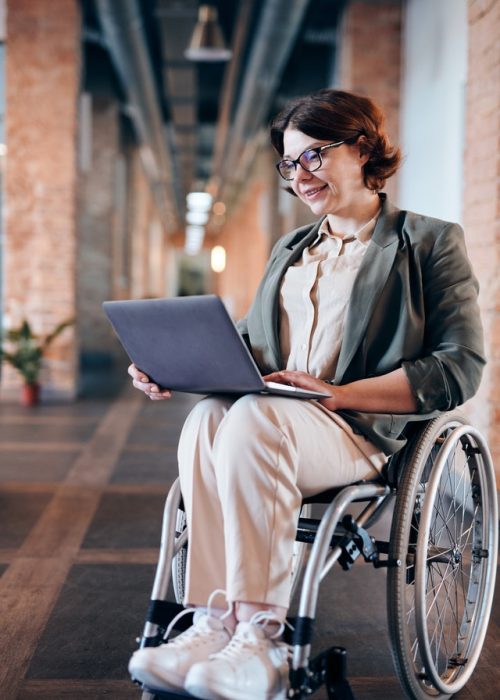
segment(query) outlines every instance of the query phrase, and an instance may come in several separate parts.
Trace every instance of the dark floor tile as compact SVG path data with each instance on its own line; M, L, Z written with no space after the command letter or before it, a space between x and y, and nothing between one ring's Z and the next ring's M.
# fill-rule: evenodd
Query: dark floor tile
M393 672L387 629L385 602L385 590L386 576L384 571L375 569L370 565L359 563L348 573L335 566L329 577L324 581L320 590L318 623L313 648L315 654L335 645L343 646L348 650L349 672L354 676L391 676Z
M161 402L145 401L135 422L128 436L127 445L167 448L175 451L184 421L191 409L199 400L200 396L179 393L174 395L172 399Z
M126 445L126 447L132 446L153 447L161 448L165 449L169 448L171 449L175 448L178 442L181 429L181 426L173 425L169 425L164 427L160 427L149 425L137 425L136 423L129 433Z
M82 548L147 548L159 546L162 516L168 484L164 495L144 494L122 494L110 493L103 495L95 516L88 531L83 544Z
M67 678L116 679L127 678L127 664L130 656L137 646L135 640L142 631L154 574L154 567L147 565L77 565L72 568L43 634L28 671L27 678Z
M172 482L177 474L177 459L176 450L164 448L157 450L125 450L120 456L111 479L112 484L161 484L166 485Z
M67 450L59 452L40 452L34 451L24 452L20 450L0 450L0 481L42 482L63 480L78 454L78 450Z
M19 493L0 490L0 548L15 548L20 547L26 537L40 516L42 512L52 497L52 493Z
M359 562L347 573L336 566L323 582L320 589L316 630L313 645L313 655L335 645L344 646L347 650L348 677L352 679L364 679L361 687L356 686L356 698L360 700L394 698L403 698L393 665L388 629L386 605L386 571L374 569L371 565ZM496 700L500 683L500 670L497 663L498 622L500 618L500 580L497 576L496 593L492 616L484 647L472 680L456 697L468 700L481 697L481 700ZM328 697L321 689L314 697L322 700ZM471 693L470 686L481 687L480 695ZM377 685L380 692L373 692ZM385 688L391 691L384 694Z
M202 397L198 395L182 393L178 392L173 394L171 399L163 401L152 401L145 399L140 411L138 418L138 422L147 421L160 421L166 419L175 419L182 423L184 419L192 408Z
M19 417L29 419L35 419L41 416L46 417L68 416L81 417L94 417L98 419L104 415L109 409L109 401L81 400L75 402L60 402L42 403L36 407L28 408L16 403L0 403L0 423L3 417Z
M89 421L82 424L78 423L74 424L63 423L58 425L55 420L53 424L42 424L31 421L27 418L26 423L20 424L0 425L0 441L33 443L54 442L85 442L89 440L94 432L97 424L93 421Z

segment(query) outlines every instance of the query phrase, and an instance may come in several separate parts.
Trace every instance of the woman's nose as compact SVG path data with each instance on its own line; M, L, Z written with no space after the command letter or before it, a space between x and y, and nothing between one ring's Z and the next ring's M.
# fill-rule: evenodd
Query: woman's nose
M294 177L294 182L299 182L303 180L308 180L312 177L312 173L308 170L304 169L300 163L298 163L295 170Z

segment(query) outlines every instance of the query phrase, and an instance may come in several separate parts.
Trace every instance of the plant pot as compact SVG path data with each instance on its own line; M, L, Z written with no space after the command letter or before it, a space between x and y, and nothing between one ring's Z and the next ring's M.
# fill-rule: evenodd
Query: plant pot
M38 405L40 400L40 385L37 383L25 383L22 388L21 401L24 406L30 407Z

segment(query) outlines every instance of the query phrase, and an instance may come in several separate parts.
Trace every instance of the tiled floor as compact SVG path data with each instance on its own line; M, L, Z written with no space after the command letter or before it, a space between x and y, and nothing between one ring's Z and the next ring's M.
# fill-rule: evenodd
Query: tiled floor
M48 405L29 411L13 404L0 404L0 660L0 699L5 700L59 700L140 699L140 692L128 679L126 665L144 621L156 560L164 496L176 473L175 446L181 425L195 398L178 395L171 402L151 403L127 389L115 399L88 400L69 405ZM317 639L318 649L337 643L348 647L350 677L357 700L395 700L403 697L392 669L385 620L385 573L361 564L348 574L337 571L321 592ZM500 640L500 605L498 601L477 673L467 688L459 696L461 700L499 698L500 672L497 662ZM326 696L317 692L318 700Z

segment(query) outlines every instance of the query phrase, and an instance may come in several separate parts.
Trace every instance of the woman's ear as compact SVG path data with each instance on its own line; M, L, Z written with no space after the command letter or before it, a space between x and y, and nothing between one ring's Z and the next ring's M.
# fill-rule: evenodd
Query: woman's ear
M369 159L370 155L370 151L368 143L365 135L360 135L355 144L358 147L360 160L363 166Z

